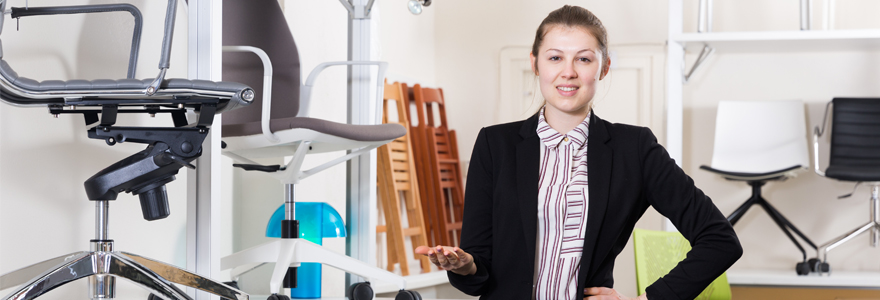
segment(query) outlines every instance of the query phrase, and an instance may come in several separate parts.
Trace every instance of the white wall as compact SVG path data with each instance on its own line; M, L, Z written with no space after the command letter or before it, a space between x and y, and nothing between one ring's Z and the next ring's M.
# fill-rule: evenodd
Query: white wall
M87 199L82 185L85 180L105 167L146 147L142 144L126 143L110 147L100 140L88 139L82 117L78 115L63 115L54 120L45 107L22 108L1 104L0 109L0 273L4 273L47 259L77 251L89 250L89 239L94 238L94 203ZM120 13L21 18L19 31L7 15L3 35L3 58L22 76L38 80L55 79L74 79L125 78L133 25L132 17L127 13ZM109 235L116 241L116 249L139 254L180 266L185 266L186 172L180 172L176 181L167 185L171 214L167 219L151 222L143 220L137 197L126 194L111 202ZM137 78L156 77L167 1L128 1L140 9L144 17L144 27ZM187 45L186 10L180 4L168 78L185 78ZM67 285L46 295L45 299L88 297L85 281ZM151 119L146 116L120 115L119 124L169 126L172 120L166 115ZM119 286L119 294L146 298L147 292L123 281ZM69 5L69 1L29 1L31 6ZM26 0L11 0L9 6L24 7ZM121 1L81 1L80 4L116 3Z

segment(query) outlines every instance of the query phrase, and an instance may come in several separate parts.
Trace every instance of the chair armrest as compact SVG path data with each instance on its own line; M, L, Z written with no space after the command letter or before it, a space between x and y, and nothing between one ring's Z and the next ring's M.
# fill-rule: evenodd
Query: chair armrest
M170 66L170 60L171 46L173 38L173 33L175 24L176 14L177 0L168 0L164 30L164 34L160 56L159 68L160 72L156 78L144 92L146 95L151 96L155 94L158 90L160 85L164 79L166 71Z
M270 126L271 110L271 99L273 68L269 57L262 49L250 46L223 46L222 49L225 52L250 52L256 54L261 59L264 70L262 103L261 126L263 135L271 142L278 143L280 140L275 134L271 132Z
M106 12L121 12L123 11L131 13L134 18L135 24L133 31L131 50L128 68L127 79L134 79L135 75L141 37L143 20L142 15L138 8L130 4L106 4L104 5L85 5L65 6L20 8L16 7L11 8L11 17L17 19L22 17L52 15L67 14L99 13Z
M323 70L329 67L334 66L367 65L374 65L378 66L377 77L377 93L376 97L377 109L376 124L381 124L382 111L382 101L384 93L384 79L388 64L387 62L375 61L338 61L336 62L328 62L322 63L315 67L310 73L306 81L301 90L299 111L296 117L307 117L309 112L311 93L312 88L317 78Z
M833 102L833 101L826 104L826 108L823 117L823 121L821 125L814 128L812 139L813 139L813 158L814 172L818 175L825 177L825 173L820 170L819 159L819 138L823 135L826 128L828 115L830 112L830 108Z

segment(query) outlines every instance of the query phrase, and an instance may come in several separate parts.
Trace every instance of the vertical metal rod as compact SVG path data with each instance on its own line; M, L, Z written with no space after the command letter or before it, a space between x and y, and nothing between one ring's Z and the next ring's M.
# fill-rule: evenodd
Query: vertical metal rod
M109 201L103 200L105 201L96 201L95 232L96 240L108 240L108 227L109 205Z
M707 18L706 13L706 9L708 5L708 0L701 0L699 1L698 12L698 19L697 30L700 34L701 33L706 31L706 20Z
M876 248L880 242L880 229L878 229L878 216L880 216L880 198L880 185L875 184L872 188L871 205L871 219L874 224L874 228L872 228L871 241L871 245Z
M285 201L284 205L285 209L285 220L294 220L295 216L295 184L285 184Z
M811 30L811 0L800 0L800 24L801 22L800 30Z
M707 0L706 10L705 15L706 13L706 32L712 32L713 30L713 4L714 0Z

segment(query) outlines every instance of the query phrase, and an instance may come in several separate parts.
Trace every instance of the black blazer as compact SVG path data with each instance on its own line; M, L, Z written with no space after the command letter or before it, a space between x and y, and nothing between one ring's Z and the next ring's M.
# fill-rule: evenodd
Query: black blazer
M673 161L648 128L610 123L597 117L594 112L590 120L588 143L589 204L587 225L578 281L579 291L586 287L613 287L612 271L615 259L627 242L637 221L650 205L668 218L693 246L685 259L668 274L647 288L648 299L692 299L734 263L743 253L733 228L712 202ZM536 132L538 121L537 114L526 120L483 128L477 137L468 172L461 242L461 248L474 256L478 271L475 275L463 276L448 272L450 283L468 295L481 295L481 299L531 299L536 243L540 140Z

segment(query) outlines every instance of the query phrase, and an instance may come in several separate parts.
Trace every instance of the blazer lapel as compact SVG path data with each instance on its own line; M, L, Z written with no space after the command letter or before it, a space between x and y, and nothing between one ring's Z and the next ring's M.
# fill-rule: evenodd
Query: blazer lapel
M610 184L612 165L612 149L606 144L611 138L604 123L593 112L590 122L588 141L588 191L589 195L588 216L581 266L578 279L580 284L584 284L587 280L586 276L590 269L594 252L598 243L598 239L604 219L609 200Z
M527 250L527 257L531 258L535 258L537 231L537 211L538 185L540 162L540 140L536 132L538 119L537 114L524 121L519 134L524 138L516 146L516 165L517 195L525 239L524 243ZM527 268L533 273L534 264L530 264Z

